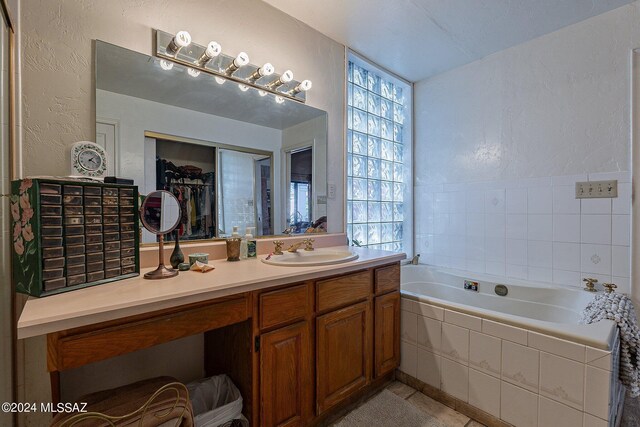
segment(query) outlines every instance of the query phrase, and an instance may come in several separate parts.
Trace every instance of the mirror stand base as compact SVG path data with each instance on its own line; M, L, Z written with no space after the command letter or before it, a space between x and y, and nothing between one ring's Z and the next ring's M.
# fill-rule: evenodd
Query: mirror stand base
M178 270L173 269L165 267L163 264L160 264L156 270L149 272L145 273L144 276L145 279L163 279L173 277L178 275Z

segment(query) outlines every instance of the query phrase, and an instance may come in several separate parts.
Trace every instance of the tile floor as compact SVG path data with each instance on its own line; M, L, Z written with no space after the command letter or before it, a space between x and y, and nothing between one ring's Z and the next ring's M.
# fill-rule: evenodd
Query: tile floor
M398 381L394 381L386 388L406 400L420 410L436 418L448 427L485 427L483 424L479 423L460 413L436 401L407 385Z

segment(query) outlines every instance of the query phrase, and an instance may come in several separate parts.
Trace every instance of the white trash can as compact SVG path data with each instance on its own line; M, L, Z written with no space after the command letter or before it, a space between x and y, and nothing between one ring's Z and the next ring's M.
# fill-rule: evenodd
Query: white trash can
M243 400L239 390L233 383L229 377L225 375L219 375L189 383L187 386L193 409L194 421L196 427L215 427L227 425L231 425L231 421L235 420L239 420L241 424L233 424L249 427L248 421L242 414Z

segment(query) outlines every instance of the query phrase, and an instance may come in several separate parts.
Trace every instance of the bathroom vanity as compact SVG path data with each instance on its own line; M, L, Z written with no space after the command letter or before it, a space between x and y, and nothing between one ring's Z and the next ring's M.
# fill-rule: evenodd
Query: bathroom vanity
M298 426L322 423L346 406L384 384L392 378L400 360L400 262L406 255L360 248L347 248L358 253L358 260L332 266L294 267L271 266L256 260L238 262L214 261L215 271L208 273L185 272L172 279L151 282L138 277L27 302L18 324L19 339L47 334L47 363L50 374L53 401L59 400L59 376L62 371L203 332L205 343L204 367L207 375L227 373L241 390L244 400L244 413L254 426Z

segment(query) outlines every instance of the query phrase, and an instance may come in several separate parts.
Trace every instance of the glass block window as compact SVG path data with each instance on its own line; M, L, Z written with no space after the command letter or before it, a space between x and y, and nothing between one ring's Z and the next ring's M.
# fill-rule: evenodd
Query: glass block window
M408 252L411 245L410 230L406 230L407 218L412 213L410 196L412 184L411 177L411 86L356 57L350 57L348 69L347 146L347 234L352 244L387 250Z

